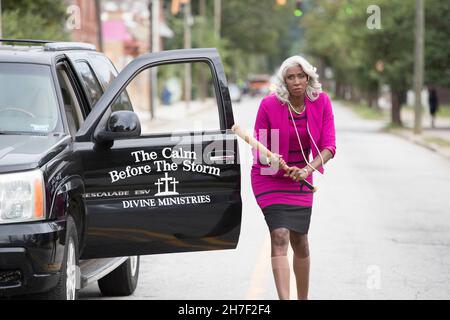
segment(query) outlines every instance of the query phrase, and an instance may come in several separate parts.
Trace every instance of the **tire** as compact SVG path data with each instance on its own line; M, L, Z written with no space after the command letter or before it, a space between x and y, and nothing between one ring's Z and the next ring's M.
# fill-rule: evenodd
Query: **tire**
M79 282L79 246L76 225L72 216L68 215L67 217L64 256L60 273L60 278L55 288L54 288L48 292L38 294L28 297L35 300L78 300Z
M140 256L130 257L130 258L113 271L104 277L97 281L101 292L105 296L129 296L133 294L136 288L138 283L140 264Z

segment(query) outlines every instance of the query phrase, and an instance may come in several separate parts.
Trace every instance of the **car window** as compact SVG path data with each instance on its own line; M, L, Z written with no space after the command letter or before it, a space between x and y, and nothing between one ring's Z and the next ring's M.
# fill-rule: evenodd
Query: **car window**
M90 57L90 61L93 66L95 72L102 85L102 86L105 91L116 77L117 77L118 73L114 66L108 58L104 56L100 55L94 55ZM112 110L115 111L125 110L134 111L127 91L124 91L120 96L120 98L113 103Z
M114 66L109 59L101 55L96 54L90 56L90 61L98 78L102 85L104 89L108 88L112 81L117 77L118 73Z
M7 63L0 63L0 132L4 133L13 132L29 133L31 134L36 133L41 134L55 131L59 122L58 102L50 67L42 65Z
M78 61L80 62L76 62L76 68L81 76L83 84L87 94L90 101L91 106L94 106L103 94L103 91L99 83L90 67L87 63L83 61Z
M64 64L57 66L57 74L64 105L64 109L67 119L70 132L72 136L75 136L81 125L84 121L84 117L78 100L67 70Z
M167 134L179 132L219 131L221 129L218 102L211 70L208 64L201 62L189 63L167 64L142 71L138 76L134 78L126 88L129 95L134 111L140 119L143 135L156 134Z

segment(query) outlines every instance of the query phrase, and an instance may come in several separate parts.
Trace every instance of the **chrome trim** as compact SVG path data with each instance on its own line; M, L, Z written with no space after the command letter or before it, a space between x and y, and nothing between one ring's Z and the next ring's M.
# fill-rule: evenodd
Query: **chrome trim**
M105 264L99 268L95 268L95 271L87 274L82 274L82 279L81 283L82 287L84 287L102 278L114 270L127 260L130 257L122 257L118 258L95 259L86 261L85 265L93 264L98 263L105 260Z
M210 158L211 161L219 161L234 160L235 156L233 155L229 155L231 156L215 156Z

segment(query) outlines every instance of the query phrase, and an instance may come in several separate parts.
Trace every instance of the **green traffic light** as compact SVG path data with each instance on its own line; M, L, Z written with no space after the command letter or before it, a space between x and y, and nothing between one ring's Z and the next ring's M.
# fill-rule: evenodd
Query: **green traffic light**
M298 9L294 11L294 15L297 17L301 17L303 14L304 13L300 10Z

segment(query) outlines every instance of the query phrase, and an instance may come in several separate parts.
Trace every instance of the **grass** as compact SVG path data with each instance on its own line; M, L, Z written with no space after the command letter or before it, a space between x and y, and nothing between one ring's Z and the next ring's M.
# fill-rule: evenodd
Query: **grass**
M354 107L353 110L355 112L361 117L365 119L374 120L381 120L385 119L385 116L381 111L374 108L364 107L365 106L360 106L358 107Z
M344 100L340 100L341 103L345 106L349 108L359 116L364 119L373 120L385 120L386 116L380 109L372 108L366 105L354 103L349 101Z
M405 129L405 127L391 122L390 122L386 124L384 128L384 131L386 131L398 129Z
M450 118L450 105L441 105L443 106L439 106L439 111L438 109L437 116L439 117Z
M429 143L437 144L438 146L450 148L450 141L437 137L425 137L425 141Z

